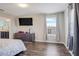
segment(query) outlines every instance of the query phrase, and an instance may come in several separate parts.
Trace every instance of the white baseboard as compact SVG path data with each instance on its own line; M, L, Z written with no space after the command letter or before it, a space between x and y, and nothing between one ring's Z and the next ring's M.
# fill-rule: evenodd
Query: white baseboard
M69 53L73 56L75 55L71 52L73 51L69 51Z
M57 42L45 41L34 41L37 42L41 42L52 43L56 43L63 44L63 42Z
M71 55L71 56L75 56L74 55L72 52L72 51L69 50L67 46L63 43L64 45Z

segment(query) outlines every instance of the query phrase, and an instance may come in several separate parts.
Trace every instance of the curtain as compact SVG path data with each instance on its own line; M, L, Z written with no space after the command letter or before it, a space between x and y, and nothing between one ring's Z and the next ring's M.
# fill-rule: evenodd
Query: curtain
M74 11L73 4L69 4L68 7L68 36L67 45L70 51L71 50L72 52L73 48L73 43L74 31Z
M53 14L45 15L50 18L52 17L56 17L56 42L60 42L64 43L65 42L64 38L65 40L65 25L64 16L64 12L61 12Z
M59 12L61 13L57 13L57 22L56 27L57 25L56 29L57 35L57 41L60 42L64 43L65 41L64 42L65 36L65 25L64 16L64 12Z
M75 3L74 6L75 11L73 12L75 13L74 16L75 21L74 22L74 34L73 47L73 51L74 55L79 56L79 3Z

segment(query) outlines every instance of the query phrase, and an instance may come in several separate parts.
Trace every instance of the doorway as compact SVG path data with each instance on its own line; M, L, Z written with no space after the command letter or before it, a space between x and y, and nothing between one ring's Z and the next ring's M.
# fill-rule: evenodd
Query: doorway
M47 40L45 41L50 42L56 42L56 16L54 15L52 16L48 16L46 17L46 21L47 33Z

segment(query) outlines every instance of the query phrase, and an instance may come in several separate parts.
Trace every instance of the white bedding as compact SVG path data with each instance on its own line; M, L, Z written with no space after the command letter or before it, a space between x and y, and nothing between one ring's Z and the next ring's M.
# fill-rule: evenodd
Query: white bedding
M14 39L16 40L10 39L0 39L0 56L12 56L17 54L21 52L21 51L25 51L26 49L26 47L25 47L23 42L20 40Z

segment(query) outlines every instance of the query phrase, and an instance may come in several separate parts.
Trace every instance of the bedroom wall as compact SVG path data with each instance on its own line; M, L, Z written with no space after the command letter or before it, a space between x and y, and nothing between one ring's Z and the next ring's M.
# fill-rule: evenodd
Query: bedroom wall
M47 16L43 14L27 15L26 16L20 16L20 17L32 17L33 18L33 26L19 26L19 22L18 22L18 19L19 17L15 17L10 15L7 15L7 14L2 13L2 14L0 13L0 16L4 17L9 18L11 21L10 21L10 38L13 38L13 35L15 32L18 32L18 31L25 31L25 32L29 32L29 27L31 30L30 32L35 33L36 41L41 41L41 42L45 42L46 41L46 31L45 30L46 30L46 26L45 26L45 17ZM60 42L63 42L65 39L61 39ZM61 27L64 28L64 27ZM63 26L65 26L63 25ZM63 19L64 20L64 19ZM63 21L64 22L64 21ZM64 34L64 33L63 33Z
M42 41L46 40L45 31L45 16L42 14L38 14L36 15L32 15L26 16L22 16L19 18L24 17L29 17L33 18L33 26L19 26L18 18L20 17L15 18L17 19L15 20L17 29L16 32L20 31L29 32L29 28L31 33L35 33L36 42L37 41Z
M64 12L64 13L65 25L65 45L67 48L67 44L68 34L68 4Z
M3 13L0 13L0 17L7 18L5 19L10 19L10 27L9 28L10 38L13 38L13 34L16 32L21 31L29 32L29 28L30 28L30 32L35 33L36 41L42 41L46 40L45 31L45 22L44 24L45 20L45 15L39 15L41 14L36 15L22 16L20 17L32 17L33 19L33 26L19 26L19 23L17 17L15 17L11 15Z
M14 33L16 29L13 29L17 27L15 27L14 18L16 18L12 15L11 15L4 13L0 12L0 16L1 18L5 18L5 21L7 19L11 20L9 22L9 33L10 33L9 37L12 38L13 36L13 31Z
M36 41L45 42L46 42L46 24L45 26L46 22L45 24L46 14L37 14L35 15L31 15L27 16L29 15L23 16L19 16L22 17L32 17L33 19L33 26L19 26L18 18L20 17L17 17L15 21L16 28L16 32L21 31L29 32L29 28L32 30L30 32L34 33L32 32L34 32L36 36ZM61 28L61 35L60 33L61 37L58 42L60 42L64 43L65 41L65 29L64 28L65 26L64 21L65 23L64 18L64 13L60 12L61 13L57 13L55 14L59 16L59 21L60 19L63 25L61 25L62 30ZM52 13L51 15L53 15Z

